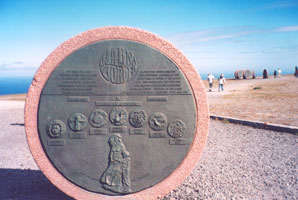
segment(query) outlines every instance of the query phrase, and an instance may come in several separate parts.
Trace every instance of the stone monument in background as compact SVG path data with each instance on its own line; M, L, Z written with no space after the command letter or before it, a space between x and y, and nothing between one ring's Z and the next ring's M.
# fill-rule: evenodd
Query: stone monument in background
M263 79L265 79L269 78L268 72L267 69L264 69L263 72Z
M255 78L255 74L254 70L242 69L237 69L234 73L235 80L236 79L253 79Z
M243 79L243 70L239 70L239 69L235 71L234 74L235 79Z

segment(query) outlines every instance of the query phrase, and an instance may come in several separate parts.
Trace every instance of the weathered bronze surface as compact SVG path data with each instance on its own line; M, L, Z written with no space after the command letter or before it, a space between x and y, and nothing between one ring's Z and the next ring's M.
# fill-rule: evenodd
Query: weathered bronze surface
M192 91L184 75L170 59L160 52L144 44L125 40L106 40L91 44L74 52L62 61L51 75L42 91L39 104L38 119L38 126L41 143L49 159L58 171L70 181L80 187L86 190L107 195L123 195L137 192L157 184L173 172L186 155L193 140L196 123L196 110Z

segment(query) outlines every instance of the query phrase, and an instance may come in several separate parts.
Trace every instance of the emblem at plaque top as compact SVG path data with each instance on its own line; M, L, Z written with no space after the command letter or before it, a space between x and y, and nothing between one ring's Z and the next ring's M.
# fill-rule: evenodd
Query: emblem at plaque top
M101 74L105 80L111 83L116 84L122 84L128 81L134 77L135 77L138 71L137 62L136 58L132 52L125 48L111 48L101 55L99 63L99 66Z
M86 116L81 113L74 113L69 117L68 124L71 130L75 131L79 131L85 128L87 124L87 120Z

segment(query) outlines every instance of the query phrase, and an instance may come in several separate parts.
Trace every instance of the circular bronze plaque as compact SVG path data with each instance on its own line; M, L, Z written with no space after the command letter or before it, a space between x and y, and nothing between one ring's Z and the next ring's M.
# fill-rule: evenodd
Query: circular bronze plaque
M40 169L51 182L65 193L77 199L104 200L116 199L159 199L172 190L178 187L194 168L202 153L207 137L209 121L207 99L204 87L194 68L181 52L168 42L151 33L138 29L126 27L105 27L91 30L73 37L54 50L42 64L36 73L27 95L25 110L25 127L29 146L33 156Z
M196 108L192 91L186 79L174 62L158 50L141 43L125 40L106 40L91 44L77 50L65 58L56 68L51 75L42 91L40 98L38 113L38 129L42 145L49 159L57 170L67 179L78 186L86 190L107 195L122 195L140 191L157 184L171 174L185 157L193 141L196 124ZM55 124L66 127L65 133L59 132L54 129Z

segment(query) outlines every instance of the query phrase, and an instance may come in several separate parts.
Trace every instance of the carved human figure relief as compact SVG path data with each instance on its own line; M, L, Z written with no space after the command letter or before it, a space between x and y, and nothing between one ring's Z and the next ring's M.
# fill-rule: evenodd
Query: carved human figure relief
M102 183L102 187L108 190L118 193L129 193L131 192L130 183L130 156L128 151L126 151L125 147L122 141L122 136L119 134L114 134L109 138L108 142L110 146L109 161L108 167L102 175L100 181Z

